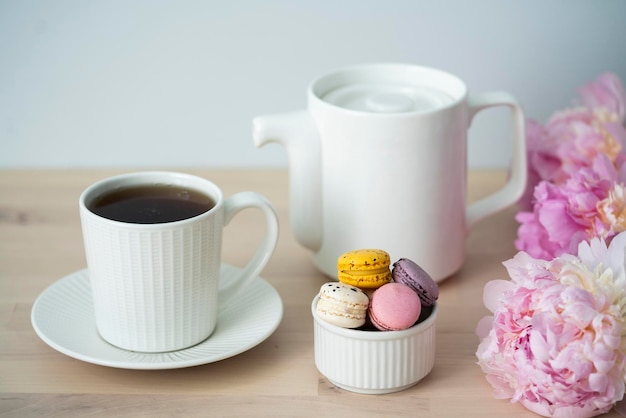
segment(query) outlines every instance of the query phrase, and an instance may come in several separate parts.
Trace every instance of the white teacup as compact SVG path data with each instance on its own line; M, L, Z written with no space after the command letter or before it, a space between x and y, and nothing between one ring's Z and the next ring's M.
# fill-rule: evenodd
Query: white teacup
M210 336L216 327L219 305L230 301L257 277L273 253L278 237L278 219L270 203L261 195L251 192L244 192L225 198L217 185L205 179L187 174L168 172L141 172L121 175L102 180L88 187L80 197L79 203L87 263L92 289L97 329L102 338L113 345L127 350L145 352L165 352L183 349L201 342ZM116 190L156 185L172 188L183 194L176 199L185 200L188 193L195 192L201 196L199 213L184 219L156 219L157 223L138 223L155 221L155 219L109 218L120 215L103 212L102 197ZM243 269L240 276L222 290L218 291L223 229L237 212L250 207L259 208L265 216L266 228L265 235L254 257ZM120 212L128 214L130 209L122 207Z

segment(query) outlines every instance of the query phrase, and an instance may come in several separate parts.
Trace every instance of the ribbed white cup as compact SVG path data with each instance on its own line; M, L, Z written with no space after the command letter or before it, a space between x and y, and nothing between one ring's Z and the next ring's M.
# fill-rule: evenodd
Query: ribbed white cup
M79 201L81 220L87 263L92 291L97 329L102 338L115 346L132 351L149 352L164 352L178 350L192 346L209 337L216 327L219 304L229 300L256 278L273 253L278 235L278 223L276 215L269 202L263 196L250 192L243 192L224 198L218 186L203 178L181 173L163 172L138 172L112 177L93 184L83 192ZM216 204L213 208L197 216L179 221L153 224L137 224L114 221L97 215L89 209L91 202L102 193L123 187L154 184L179 186L199 191L211 197ZM223 227L240 211L251 206L264 212L267 227L265 235L254 257L236 278L223 291L218 291Z
M338 387L354 392L369 394L382 394L400 391L415 385L433 369L435 357L435 338L438 309L437 304L428 318L422 322L406 330L398 331L367 331L341 328L328 323L320 318L315 311L319 297L317 295L312 302L312 313L314 320L314 340L315 362L319 371Z

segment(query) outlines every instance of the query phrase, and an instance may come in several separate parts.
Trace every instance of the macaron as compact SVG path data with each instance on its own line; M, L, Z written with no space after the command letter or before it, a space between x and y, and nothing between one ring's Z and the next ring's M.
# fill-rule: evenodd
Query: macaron
M339 282L330 282L321 286L316 311L319 317L329 323L344 328L357 328L365 324L367 316L367 311L369 304L369 298L361 289Z
M433 306L439 296L439 288L437 284L426 271L410 259L405 258L401 258L393 264L392 275L394 282L402 283L408 286L416 292L420 299L423 306Z
M339 282L365 289L374 289L392 281L390 267L390 256L386 251L377 249L361 249L348 252L341 255L338 259L337 265Z
M408 329L416 323L420 315L421 309L421 303L417 294L410 288L403 284L394 282L386 284L377 289L371 296L368 314L372 324L378 329L382 331L401 330Z

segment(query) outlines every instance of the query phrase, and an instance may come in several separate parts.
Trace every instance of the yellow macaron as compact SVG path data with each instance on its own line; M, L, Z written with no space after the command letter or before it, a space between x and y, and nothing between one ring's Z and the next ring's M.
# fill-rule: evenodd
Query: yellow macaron
M361 249L348 252L341 255L338 259L338 279L343 283L365 289L372 289L377 288L387 283L391 282L392 278L390 267L390 255L385 251L377 249Z

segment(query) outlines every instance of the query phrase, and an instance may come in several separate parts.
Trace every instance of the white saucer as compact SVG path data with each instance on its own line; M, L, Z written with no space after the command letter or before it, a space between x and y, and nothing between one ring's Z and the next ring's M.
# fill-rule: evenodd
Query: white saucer
M259 277L231 303L220 309L217 328L210 338L190 348L166 353L142 353L123 350L108 343L101 338L96 329L91 294L91 289L87 270L81 270L59 280L45 290L34 303L31 315L32 324L39 337L47 344L58 351L71 357L87 362L105 366L129 369L170 369L194 366L218 361L234 356L250 349L265 340L276 330L283 316L283 304L277 291L267 282ZM227 276L220 279L220 287L227 285L230 278L239 272L239 268L223 264L220 273Z

